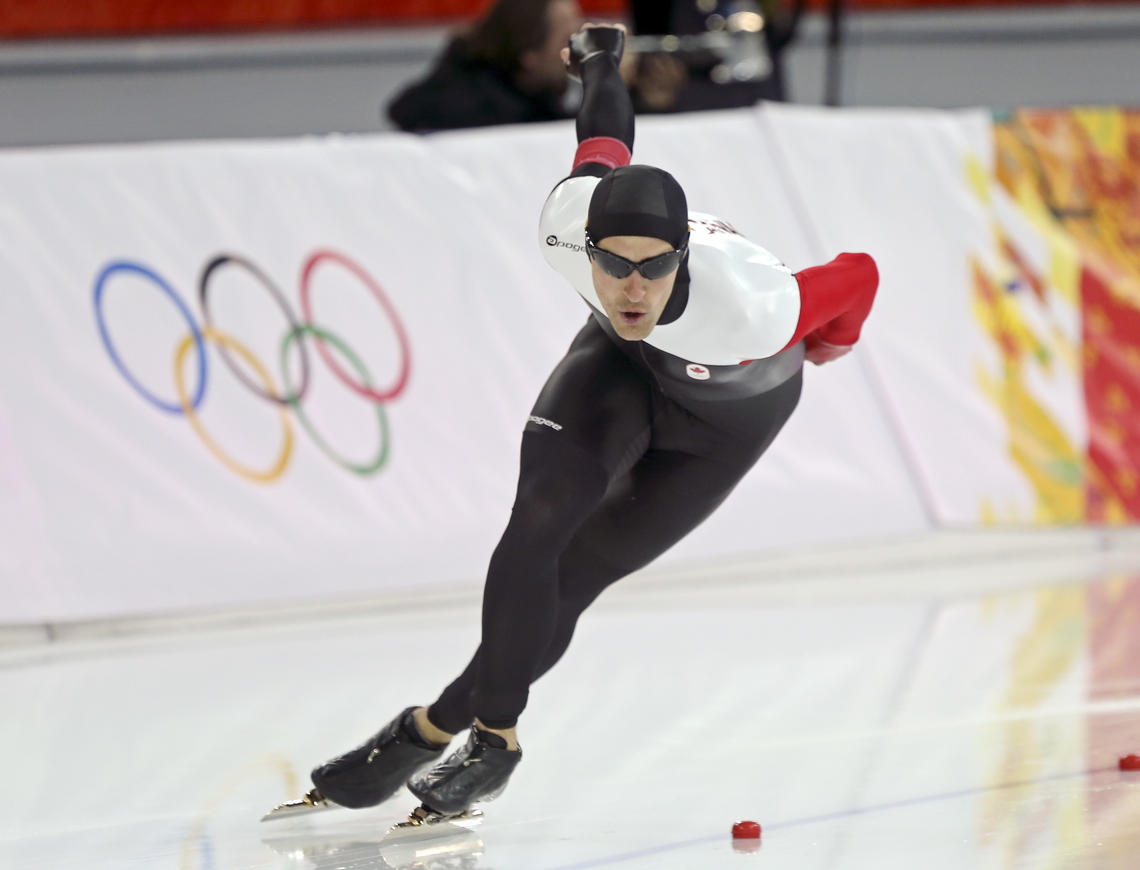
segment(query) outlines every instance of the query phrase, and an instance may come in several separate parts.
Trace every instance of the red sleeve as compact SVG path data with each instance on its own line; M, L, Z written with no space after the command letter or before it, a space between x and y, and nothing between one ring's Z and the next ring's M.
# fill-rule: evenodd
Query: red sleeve
M577 169L584 164L591 163L601 164L611 169L629 164L631 159L630 149L619 139L601 136L584 139L578 146L572 168Z
M801 296L800 316L795 332L788 346L792 346L811 334L833 345L846 346L853 345L859 338L861 326L868 315L878 286L878 273L874 260L869 255L861 253L842 253L829 263L795 273Z

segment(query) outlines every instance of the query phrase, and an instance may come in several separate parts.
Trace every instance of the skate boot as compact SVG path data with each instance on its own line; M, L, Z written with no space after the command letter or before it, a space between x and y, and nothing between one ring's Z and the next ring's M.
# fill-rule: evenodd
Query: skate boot
M522 756L521 750L508 750L506 741L497 735L472 727L466 745L457 750L444 762L428 770L411 777L407 784L410 792L423 802L423 809L446 817L464 813L474 802L492 800L501 793Z
M362 745L314 769L310 776L320 797L341 806L354 809L374 806L392 797L412 774L437 760L447 746L430 743L421 736L414 722L414 707L409 707Z

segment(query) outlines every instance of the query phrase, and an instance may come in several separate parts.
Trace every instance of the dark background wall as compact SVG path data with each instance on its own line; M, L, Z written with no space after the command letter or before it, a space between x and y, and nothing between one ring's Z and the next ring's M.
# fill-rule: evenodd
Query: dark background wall
M380 108L400 86L422 74L455 23L366 27L115 38L0 40L0 146L374 132L389 129ZM960 8L919 11L856 11L847 20L842 61L842 103L856 106L1059 106L1079 104L1135 104L1140 71L1140 3L1026 7ZM824 93L827 26L821 13L809 14L787 59L791 96L796 102L821 103Z

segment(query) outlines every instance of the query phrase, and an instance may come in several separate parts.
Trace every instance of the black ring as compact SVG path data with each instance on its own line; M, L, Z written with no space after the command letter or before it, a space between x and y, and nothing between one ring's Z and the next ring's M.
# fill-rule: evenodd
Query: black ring
M210 261L204 269L199 284L199 297L204 321L208 327L214 328L209 309L207 289L213 273L222 266L229 263L241 266L258 280L270 293L287 318L291 332L300 332L303 327L290 308L286 299L279 289L255 264L240 256L231 254L220 254ZM260 397L284 405L299 402L306 393L309 382L309 362L303 341L297 341L301 354L301 378L295 394L280 396L264 390L250 379L234 361L224 346L219 345L218 349L225 363L243 385Z

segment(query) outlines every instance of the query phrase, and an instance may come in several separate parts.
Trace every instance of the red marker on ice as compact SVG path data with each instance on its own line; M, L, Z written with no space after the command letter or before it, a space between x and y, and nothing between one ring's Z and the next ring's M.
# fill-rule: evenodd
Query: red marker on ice
M739 821L734 824L732 830L732 835L734 839L759 839L761 836L761 827L756 821Z

